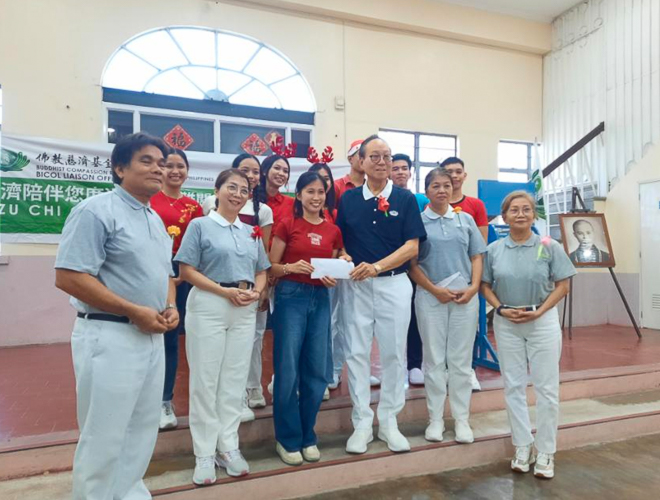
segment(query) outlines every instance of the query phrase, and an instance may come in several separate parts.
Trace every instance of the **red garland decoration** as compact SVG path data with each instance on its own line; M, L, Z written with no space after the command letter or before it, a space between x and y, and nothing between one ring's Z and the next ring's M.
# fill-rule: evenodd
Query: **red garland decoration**
M284 139L282 136L278 136L275 142L272 142L270 146L274 154L285 158L289 158L294 157L297 149L297 144L293 142L285 146L284 143Z
M388 211L390 206L390 205L387 199L382 196L378 196L377 198L378 204L378 210L384 213L387 218L389 215Z
M253 226L253 231L251 235L253 239L257 240L258 239L262 239L263 235L262 230L260 226Z

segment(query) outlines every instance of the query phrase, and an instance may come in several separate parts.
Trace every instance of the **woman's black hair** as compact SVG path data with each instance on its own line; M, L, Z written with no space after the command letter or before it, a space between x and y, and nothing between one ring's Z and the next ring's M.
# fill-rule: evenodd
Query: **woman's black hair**
M451 183L451 176L444 168L440 167L436 167L427 174L425 178L425 193L433 181L436 177L446 177Z
M317 173L321 170L325 170L328 174L330 181L330 187L326 194L326 207L331 214L333 213L336 207L336 196L334 184L334 178L331 170L329 166L325 163L315 163L309 168L308 172L317 172Z
M289 168L289 174L286 181L290 178L291 170L290 165L286 157L278 155L271 155L264 160L260 168L260 182L257 188L258 192L253 194L253 198L258 196L260 202L266 203L268 195L267 193L266 186L268 174L275 162L281 159L286 163Z
M303 216L304 212L302 204L298 197L298 196L306 186L318 180L323 185L324 191L327 191L327 185L324 179L316 172L306 171L298 179L295 191L296 197L294 201L294 217L299 218ZM319 214L321 218L324 218L323 209L321 209Z
M260 203L259 197L257 192L259 189L259 183L255 188L252 194L252 198L254 214L254 225L259 227L259 215ZM244 153L237 156L233 161L231 165L232 169L237 169L244 160L248 159L252 159L256 161L260 169L260 176L261 174L261 165L257 157L251 154Z
M218 176L215 183L215 188L217 192L232 176L237 176L243 178L247 183L249 190L249 180L246 175L246 174L240 171L232 169L228 169L221 172ZM219 201L216 195L215 206L217 210Z
M183 159L186 166L187 171L189 171L190 167L189 166L189 162L187 156L183 150L174 148L172 149L171 149L169 153L165 159L166 160L169 155L177 155L181 157Z

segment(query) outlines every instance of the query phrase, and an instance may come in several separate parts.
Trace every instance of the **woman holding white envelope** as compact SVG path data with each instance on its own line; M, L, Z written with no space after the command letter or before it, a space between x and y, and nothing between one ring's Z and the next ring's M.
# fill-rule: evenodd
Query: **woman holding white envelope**
M421 243L418 258L412 261L410 275L418 285L415 306L420 334L422 338L428 413L430 421L425 433L425 438L430 441L442 441L444 429L443 415L446 397L448 392L451 412L455 422L456 442L471 443L474 439L468 420L471 395L471 367L473 346L478 319L478 294L483 265L482 258L486 248L483 238L472 217L458 208L454 209L449 203L452 193L452 181L450 175L440 167L429 172L425 180L426 195L431 202L421 215L428 236L427 240Z
M314 427L325 389L330 381L328 375L332 361L330 349L331 343L330 331L331 315L328 288L336 286L336 279L330 277L312 278L313 267L310 262L312 258L335 259L343 248L342 236L338 227L322 218L326 194L326 183L316 172L306 172L301 175L297 183L293 218L284 219L275 229L270 255L272 263L272 275L279 280L276 287L272 321L274 337L273 360L274 372L273 409L277 453L287 465L301 465L303 461L314 462L320 459Z

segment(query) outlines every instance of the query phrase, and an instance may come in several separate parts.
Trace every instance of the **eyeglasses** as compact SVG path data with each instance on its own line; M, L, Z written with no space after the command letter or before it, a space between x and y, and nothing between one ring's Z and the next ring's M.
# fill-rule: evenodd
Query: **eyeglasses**
M368 156L371 162L376 163L374 164L380 163L381 159L386 163L390 163L392 160L392 156L389 154L382 155L378 154L373 154Z
M522 214L525 215L529 215L533 213L533 209L529 207L526 207L522 209ZM510 215L515 216L519 215L521 212L519 209L515 208L514 209L510 209L508 212Z
M242 197L248 197L249 195L249 191L248 189L243 187L239 188L240 187L234 184L228 184L227 186L226 184L226 189L229 193L234 195L238 194Z

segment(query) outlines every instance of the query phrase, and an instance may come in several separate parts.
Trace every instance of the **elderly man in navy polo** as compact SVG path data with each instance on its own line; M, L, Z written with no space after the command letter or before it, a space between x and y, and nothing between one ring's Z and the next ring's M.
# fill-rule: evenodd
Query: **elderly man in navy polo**
M380 397L377 413L379 424L378 438L387 443L389 450L396 452L410 451L410 445L398 429L397 416L405 404L405 378L406 368L404 364L407 333L411 315L412 286L406 274L411 259L417 255L419 243L426 235L415 197L411 192L395 186L389 178L392 166L391 150L385 141L374 135L364 140L359 151L360 161L368 179L363 186L346 192L340 202L337 224L342 231L346 250L356 266L345 286L341 306L346 327L347 361L350 393L353 405L352 420L354 431L347 443L346 450L350 453L364 453L373 438L373 412L370 407L370 356L373 337L377 339L383 368Z
M172 243L159 216L150 208L149 199L162 188L162 168L168 149L162 140L142 133L123 137L116 145L111 156L114 190L87 199L73 209L65 224L56 260L56 286L71 295L71 303L77 311L71 342L76 383L78 421L80 433L73 464L73 499L78 500L148 499L152 497L142 479L149 463L157 438L164 378L164 360L163 333L177 326L179 319L175 303L175 289L172 279L171 257Z

